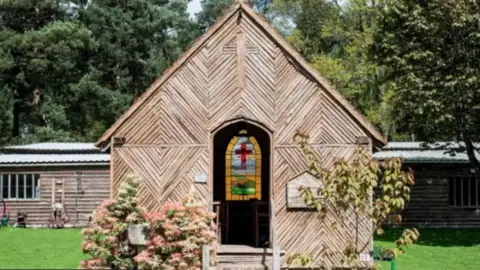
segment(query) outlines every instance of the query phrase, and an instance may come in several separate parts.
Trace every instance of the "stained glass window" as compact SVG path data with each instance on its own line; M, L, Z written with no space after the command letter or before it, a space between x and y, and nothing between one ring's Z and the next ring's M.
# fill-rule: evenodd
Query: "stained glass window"
M252 136L248 136L246 131L241 131L239 135L232 138L228 146L226 153L226 200L243 200L256 199L261 200L261 151L257 140Z

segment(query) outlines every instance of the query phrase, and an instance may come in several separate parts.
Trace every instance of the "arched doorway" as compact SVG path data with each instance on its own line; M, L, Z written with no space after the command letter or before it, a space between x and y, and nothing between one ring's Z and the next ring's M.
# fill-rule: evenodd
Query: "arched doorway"
M214 135L213 190L213 199L219 210L219 220L221 232L221 244L239 244L255 246L269 246L269 222L270 178L270 157L271 147L269 134L262 128L249 122L241 121L225 126Z

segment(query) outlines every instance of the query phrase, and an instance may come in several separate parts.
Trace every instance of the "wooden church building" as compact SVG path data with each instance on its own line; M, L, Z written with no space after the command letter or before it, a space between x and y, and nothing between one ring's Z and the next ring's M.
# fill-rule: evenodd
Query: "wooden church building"
M141 203L151 210L158 210L166 200L179 200L194 186L200 198L214 207L218 214L221 233L219 263L236 263L235 258L245 259L244 264L261 264L268 260L270 248L280 247L283 267L287 267L288 257L298 253L312 255L315 265L340 266L346 244L355 240L366 254L372 249L371 221L357 219L353 213L334 213L321 220L318 213L301 204L295 185L312 182L313 176L307 173L307 160L292 140L298 129L310 135L310 143L330 166L336 158L351 158L359 141L371 146L384 144L382 137L368 121L336 90L323 78L263 19L247 4L237 1L228 12L158 79L151 86L106 132L97 143L98 147L109 148L111 153L111 196L116 196L120 184L128 174L135 173L144 179L139 192ZM260 253L264 256L256 262L253 255ZM327 248L332 253L327 257ZM365 264L373 263L365 259Z

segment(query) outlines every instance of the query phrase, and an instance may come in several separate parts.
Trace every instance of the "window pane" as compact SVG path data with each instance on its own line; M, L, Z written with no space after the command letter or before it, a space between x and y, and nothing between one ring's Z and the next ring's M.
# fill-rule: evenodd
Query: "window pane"
M248 200L254 198L261 200L261 196L256 188L261 182L261 151L257 140L252 136L248 136L246 130L241 130L238 135L232 138L227 148L225 155L226 169L225 167L226 179L225 183L226 191L226 196L227 200Z
M9 187L8 182L8 175L1 175L2 181L2 198L4 199L8 199L8 190L9 192L8 185Z
M17 189L16 176L15 174L11 174L10 177L10 199L17 198L17 192L16 194Z
M470 199L470 206L475 206L476 204L477 199L476 184L476 179L474 177L470 177L469 179L470 185L469 191Z
M18 198L21 199L25 199L25 190L24 175L19 175L17 176L18 178Z
M35 174L34 177L34 184L35 194L34 194L36 199L39 199L40 197L40 176L39 174Z
M26 180L26 197L30 199L33 198L32 187L33 183L33 179L31 174L27 174L25 178Z
M462 206L468 206L469 204L469 178L465 177L463 177L462 180L463 185L462 192Z
M462 179L460 178L454 178L453 181L454 181L455 193L455 206L461 206L462 204Z
M449 180L449 205L454 206L455 204L455 191L454 180L455 179L451 178Z
M477 206L480 206L480 179L477 179L477 184L476 188L477 192Z
M249 195L255 195L256 193L255 187L256 181L255 177L256 173L256 165L255 151L254 146L247 136L243 137L243 136L238 138L238 140L233 149L232 154L231 164L232 182L231 193L234 195L238 195L247 200L249 197Z

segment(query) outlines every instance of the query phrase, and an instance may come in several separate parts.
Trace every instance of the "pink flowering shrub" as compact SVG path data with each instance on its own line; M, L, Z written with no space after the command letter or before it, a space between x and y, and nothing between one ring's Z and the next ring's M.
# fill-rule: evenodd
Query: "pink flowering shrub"
M82 231L83 238L82 251L86 254L90 255L91 259L80 262L79 269L134 269L139 266L143 269L151 269L166 270L183 269L187 270L200 269L202 260L201 256L202 246L207 245L211 246L211 262L215 261L216 247L216 228L213 222L215 215L207 210L206 206L197 204L194 191L189 193L182 202L165 204L160 212L148 213L139 206L137 197L138 179L134 176L129 176L120 188L117 200L106 200L95 212L90 226ZM150 238L148 244L144 250L138 254L137 247L130 244L128 240L128 225L140 223L149 223L151 228Z
M151 224L151 238L146 248L139 254L134 259L142 269L158 269L165 270L184 269L186 270L201 269L202 263L202 246L207 245L211 246L211 262L215 262L216 246L216 228L213 222L215 214L208 211L206 206L197 204L194 191L186 196L182 202L165 203L160 212L152 213L146 213L144 216L145 220Z
M86 254L90 255L92 259L81 261L79 267L81 269L103 269L107 268L122 269L129 269L133 268L135 264L133 258L136 254L136 247L129 244L127 230L129 224L135 224L144 222L143 216L145 211L140 208L136 197L138 185L138 179L134 176L129 176L126 181L120 188L117 200L107 200L101 205L97 209L94 213L92 222L88 228L81 231L84 238L82 245L82 251Z

